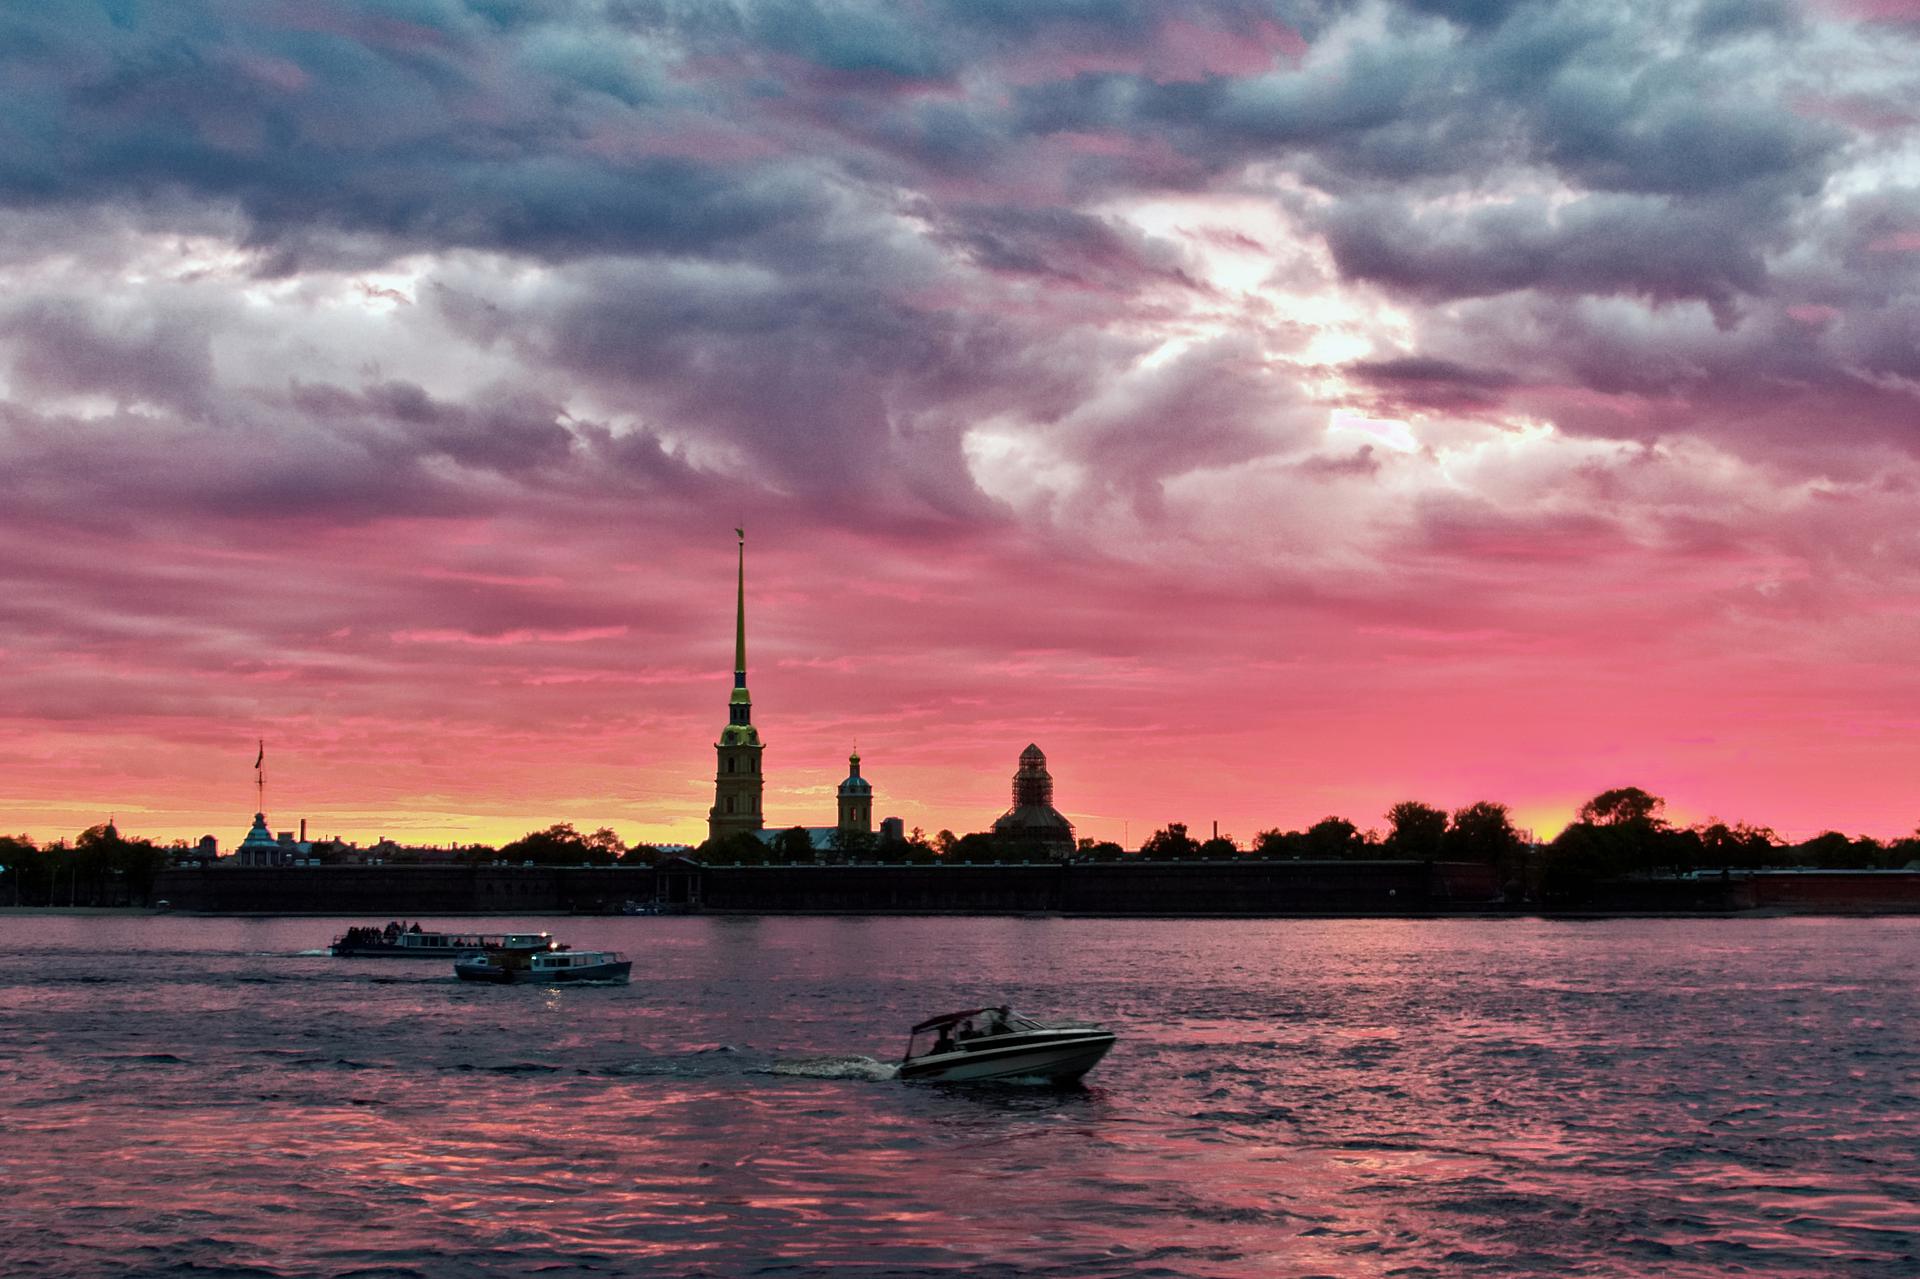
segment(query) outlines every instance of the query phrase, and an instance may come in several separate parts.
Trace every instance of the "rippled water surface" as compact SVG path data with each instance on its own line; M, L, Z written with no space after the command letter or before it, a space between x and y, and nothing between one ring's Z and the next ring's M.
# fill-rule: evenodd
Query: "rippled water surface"
M474 987L432 963L310 955L352 920L0 917L0 1271L8 1275L1015 1275L1086 1276L1915 1274L1920 1268L1920 1047L1913 1026L1920 920L1508 921L1180 921L650 918L483 921L488 928L547 927L577 946L623 948L637 961L629 988ZM911 1021L948 1008L1004 999L1037 1016L1085 1014L1119 1031L1120 1045L1080 1091L909 1085L888 1078Z

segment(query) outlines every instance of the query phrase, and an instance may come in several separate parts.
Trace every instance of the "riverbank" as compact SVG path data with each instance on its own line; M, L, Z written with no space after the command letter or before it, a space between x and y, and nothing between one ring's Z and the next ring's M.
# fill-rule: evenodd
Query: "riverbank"
M145 916L169 913L161 908L145 906L101 907L83 906L0 906L0 917L22 917L39 918L65 916L99 916L108 917Z
M948 865L712 866L681 860L655 867L403 866L205 867L166 871L156 881L154 895L180 914L398 917L617 914L628 908L728 915L962 915L1172 918L1350 918L1735 916L1749 914L1920 914L1920 873L1803 871L1595 884L1577 901L1505 904L1485 865L1401 861L1277 861Z

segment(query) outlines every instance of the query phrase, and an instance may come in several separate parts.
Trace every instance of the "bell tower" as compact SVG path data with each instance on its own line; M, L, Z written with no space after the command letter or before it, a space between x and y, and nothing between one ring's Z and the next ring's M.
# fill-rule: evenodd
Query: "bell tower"
M751 698L747 687L744 610L744 530L735 529L739 540L736 612L736 646L733 687L730 695L728 722L717 743L716 799L709 815L709 837L716 842L740 833L763 829L762 801L764 778L761 770L763 745L751 720Z
M871 835L873 829L871 813L872 803L872 788L870 782L861 776L859 755L855 753L849 757L850 774L840 785L837 792L838 806L838 831Z

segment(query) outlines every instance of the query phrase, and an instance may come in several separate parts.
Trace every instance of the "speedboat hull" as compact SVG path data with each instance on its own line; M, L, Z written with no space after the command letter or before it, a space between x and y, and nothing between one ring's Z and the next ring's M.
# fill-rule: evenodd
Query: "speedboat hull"
M1044 1032L992 1037L965 1042L948 1051L909 1058L899 1067L899 1079L933 1082L1005 1082L1034 1080L1060 1085L1077 1081L1101 1061L1116 1040L1114 1033L1091 1028L1064 1028Z

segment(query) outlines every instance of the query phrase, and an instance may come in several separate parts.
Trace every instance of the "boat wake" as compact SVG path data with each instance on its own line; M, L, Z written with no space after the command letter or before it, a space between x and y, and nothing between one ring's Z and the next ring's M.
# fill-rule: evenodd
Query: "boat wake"
M766 1066L763 1073L811 1078L883 1081L895 1079L898 1066L863 1056L841 1057L819 1057L778 1060Z

